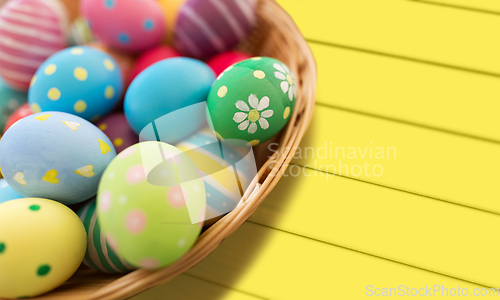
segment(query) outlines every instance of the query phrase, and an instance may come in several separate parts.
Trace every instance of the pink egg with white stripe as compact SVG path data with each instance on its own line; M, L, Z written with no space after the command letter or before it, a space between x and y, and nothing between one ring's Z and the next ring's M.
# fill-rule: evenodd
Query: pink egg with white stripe
M180 10L174 32L174 42L177 49L185 55L202 59L208 58L214 55L231 49L245 39L252 29L256 21L256 16L255 11L257 0L188 0Z
M0 9L0 76L13 88L24 91L28 90L31 79L38 68L48 57L66 47L67 13L63 5L57 0L11 0Z

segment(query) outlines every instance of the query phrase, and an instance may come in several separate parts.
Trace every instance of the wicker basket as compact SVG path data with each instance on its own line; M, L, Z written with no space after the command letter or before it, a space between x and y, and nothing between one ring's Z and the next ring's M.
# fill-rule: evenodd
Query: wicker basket
M178 261L166 268L156 271L138 270L125 275L110 275L100 274L82 267L71 279L62 286L50 293L41 296L36 299L100 299L125 299L161 284L169 280L194 266L212 252L222 241L242 225L258 207L279 181L307 129L312 117L315 99L316 79L316 64L310 49L291 17L273 0L258 0L258 23L256 28L241 48L255 55L275 57L287 64L295 75L297 80L298 93L296 105L292 118L286 128L278 138L279 148L269 159L270 153L266 151L267 145L261 145L255 149L256 159L262 163L258 174L244 195L238 207L214 224L200 236L193 248Z

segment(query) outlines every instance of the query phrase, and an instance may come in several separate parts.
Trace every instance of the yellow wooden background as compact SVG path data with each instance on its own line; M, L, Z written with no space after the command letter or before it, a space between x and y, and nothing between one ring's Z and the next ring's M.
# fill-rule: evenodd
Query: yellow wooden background
M319 72L316 106L313 122L300 148L316 149L315 156L302 154L294 160L289 171L255 214L202 263L170 282L137 296L135 300L159 299L355 299L366 297L368 284L378 288L393 288L402 285L414 288L437 285L447 288L467 288L470 295L477 288L500 287L500 0L278 0L296 21L316 56ZM372 157L337 157L317 151L326 144L326 148L394 149L395 153L383 159ZM383 176L348 174L352 167L365 164L381 166ZM340 164L347 166L342 170L332 168Z

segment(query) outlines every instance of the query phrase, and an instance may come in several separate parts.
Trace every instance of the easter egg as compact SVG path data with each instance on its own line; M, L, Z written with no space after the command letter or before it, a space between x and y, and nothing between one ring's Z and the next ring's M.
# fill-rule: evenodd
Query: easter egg
M164 17L166 21L165 40L166 42L171 43L173 38L174 30L177 19L180 9L187 0L159 0L159 3L162 8L164 13Z
M166 46L162 45L150 50L143 53L141 55L137 60L132 72L132 81L140 73L147 68L153 64L161 60L169 58L177 57L182 55L178 51L173 48Z
M82 45L93 42L95 39L87 21L81 17L78 17L71 23L69 33L69 44L73 46ZM71 0L71 1L75 2L77 1Z
M100 41L106 45L123 52L136 53L146 50L159 45L164 35L165 29L165 23L161 8L156 0L82 0L81 6L81 10L84 16L88 21L93 32Z
M59 112L36 113L18 121L6 131L0 142L0 166L5 179L14 190L25 197L41 197L56 200L66 204L74 204L88 199L96 194L98 184L103 171L116 154L114 146L104 133L91 123L77 116Z
M25 198L19 194L9 186L5 179L0 179L0 204L11 200L22 198Z
M130 146L135 144L139 142L139 137L135 133L130 127L128 123L124 114L120 112L116 112L106 117L95 125L104 132L112 142L115 147L117 154L124 150Z
M106 46L98 42L88 43L88 46L93 47L102 51L108 54L115 59L121 72L124 84L127 85L130 83L130 77L135 63L133 57L124 53L122 53Z
M6 85L5 81L0 78L0 128L4 128L5 125L10 115L19 107L27 101L27 95L25 92L21 92L13 89Z
M231 50L233 51L227 51L218 55L209 60L207 63L212 69L215 73L217 77L227 68L232 65L240 62L247 59L250 59L252 56L246 53L239 51Z
M217 133L219 137L230 143L237 145L247 144L254 146L268 140L278 133L287 123L295 106L296 90L295 79L287 66L276 59L264 57L256 57L231 66L219 75L210 92L207 102L208 114L210 119L209 124Z
M96 203L95 198L86 203L79 209L77 213L84 225L87 233L87 250L83 262L85 265L94 270L106 273L123 273L131 271L135 269L126 262L113 251L107 244L105 236L102 233L101 227L97 219Z
M33 75L41 64L51 55L62 49L66 46L66 37L67 17L63 5L57 0L48 0L44 1L34 0L11 0L0 9L0 75L11 87L23 91L27 91Z
M88 120L97 119L109 113L118 102L122 93L123 85L122 76L115 60L109 55L99 50L85 46L78 46L65 49L52 56L43 63L34 75L28 94L28 100L34 112L51 111L59 111L74 114Z
M152 141L134 145L121 152L110 164L104 173L98 190L97 203L98 217L109 246L128 263L137 268L156 269L169 265L178 259L190 249L200 233L205 215L206 199L203 181L199 178L193 162L186 156L180 157L182 151L169 144Z
M154 122L162 142L173 144L196 132L206 121L204 104L215 77L212 70L203 62L191 58L179 57L163 60L154 64L139 74L131 84L125 96L124 111L130 125L135 132L140 135L140 140L156 140L156 135L151 122ZM143 131L147 125L147 130Z
M61 285L74 274L81 264L86 248L86 235L84 226L75 213L64 205L51 200L36 198L26 198L9 201L0 204L0 297L11 298L29 298L45 293Z
M231 211L236 207L245 191L256 174L257 170L254 156L251 147L232 147L224 143L220 143L213 132L209 128L202 130L185 140L176 145L183 152L192 160L198 169L205 184L207 203L206 220L210 220L218 218Z
M253 27L256 21L255 9L257 0L218 0L214 1L198 0L188 0L182 7L179 13L174 33L174 45L183 55L199 58L207 58L219 53L229 50L245 39Z
M28 103L26 103L22 105L12 113L6 121L3 133L4 133L16 122L21 119L25 117L33 114L33 113Z

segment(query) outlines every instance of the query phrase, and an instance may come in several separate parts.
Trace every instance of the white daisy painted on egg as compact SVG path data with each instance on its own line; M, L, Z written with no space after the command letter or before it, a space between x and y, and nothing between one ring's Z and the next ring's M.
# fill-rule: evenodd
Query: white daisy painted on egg
M288 97L290 101L294 101L293 100L297 93L294 78L291 72L287 66L283 64L274 63L273 66L277 71L274 74L277 79L282 80L280 86L283 92L286 94L288 93Z
M257 122L263 130L269 129L269 123L266 119L273 116L274 112L273 110L263 110L269 107L269 97L265 96L259 101L255 94L251 94L248 99L248 103L250 104L250 108L243 100L238 100L235 105L242 112L236 112L233 117L234 121L239 124L238 129L243 131L248 129L248 134L253 134L258 130Z

